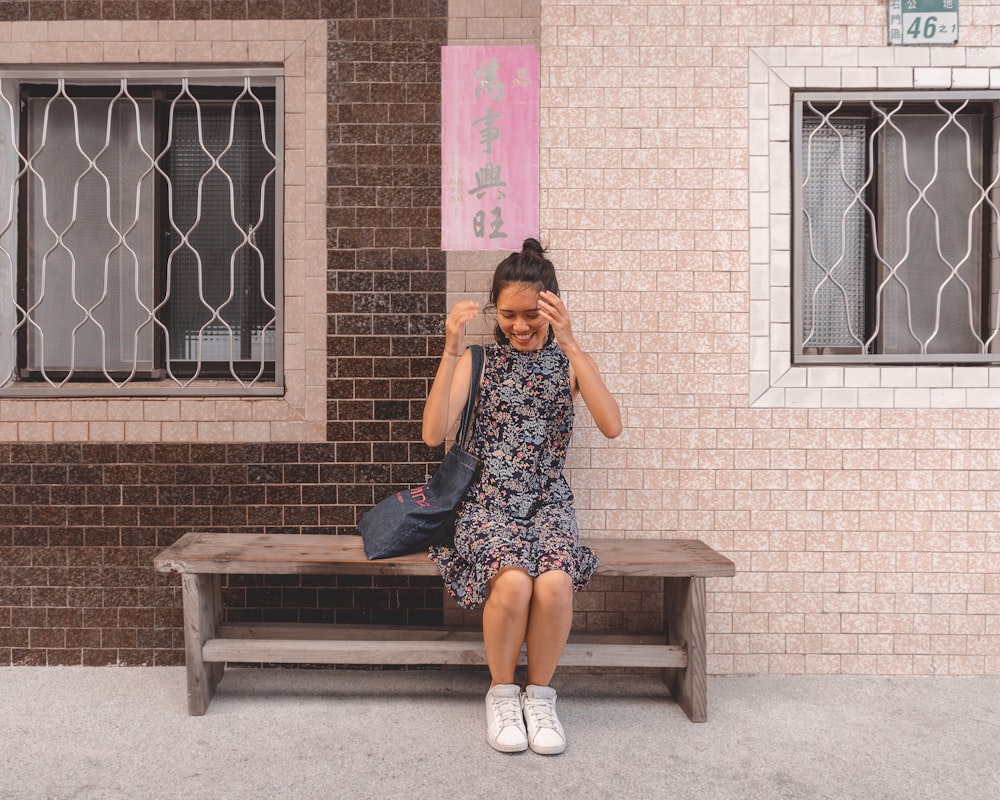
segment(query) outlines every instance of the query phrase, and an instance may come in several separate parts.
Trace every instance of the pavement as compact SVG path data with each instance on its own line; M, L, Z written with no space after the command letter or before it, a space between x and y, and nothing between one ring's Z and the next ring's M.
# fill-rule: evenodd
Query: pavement
M250 668L228 670L206 715L192 718L186 712L185 671L179 667L0 667L0 799L23 800L288 798L294 800L537 798L805 799L996 800L1000 795L1000 677L709 676L709 722L691 724L653 673L558 673L558 708L570 745L560 757L496 753L485 742L484 696L489 679L482 669L379 670Z

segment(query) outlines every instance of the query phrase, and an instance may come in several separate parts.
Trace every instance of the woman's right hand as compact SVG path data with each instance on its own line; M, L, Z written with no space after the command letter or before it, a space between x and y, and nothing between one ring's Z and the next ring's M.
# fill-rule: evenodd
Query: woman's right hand
M464 407L471 378L471 355L466 354L464 341L467 323L479 313L480 303L470 300L463 300L455 304L446 318L444 351L424 407L422 422L422 439L430 447L439 446L445 439L450 428Z
M459 357L465 351L464 343L466 324L480 313L480 303L472 300L462 300L454 305L446 318L445 329L445 354L454 357Z

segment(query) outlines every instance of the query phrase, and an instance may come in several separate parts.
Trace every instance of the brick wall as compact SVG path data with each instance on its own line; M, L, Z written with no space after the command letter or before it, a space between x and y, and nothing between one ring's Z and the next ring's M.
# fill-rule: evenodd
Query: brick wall
M238 439L245 430L261 430L273 440L309 429L277 416L266 403L237 400L187 411L176 401L1 401L0 425L9 437L60 438L77 434L107 442L0 444L0 664L175 664L183 662L178 576L154 574L149 566L153 553L190 529L240 532L351 533L358 514L393 486L420 480L442 453L419 443L419 415L437 359L445 301L444 257L439 248L439 50L446 33L444 2L146 2L0 3L0 22L16 20L21 27L0 28L7 58L40 61L228 58L235 53L294 59L300 55L273 48L267 27L248 26L246 45L227 48L225 21L280 16L311 20L297 27L301 41L312 24L327 26L326 183L326 295L292 300L290 319L319 302L325 341L326 441L201 443L206 438ZM442 590L436 580L344 577L235 578L223 590L232 618L247 619L432 624L441 620ZM301 232L285 227L289 253L299 256ZM292 149L311 133L288 121ZM196 20L164 30L143 20ZM64 20L99 20L102 15L107 22L92 27L66 26ZM147 435L181 441L133 443ZM260 408L267 428L260 428L252 408ZM292 154L290 173L301 167L301 156ZM233 420L222 427L212 422L228 414ZM184 443L185 427L198 438ZM197 44L212 37L223 44Z
M176 54L202 52L201 35L227 36L226 17L281 13L329 26L325 146L327 207L302 213L320 218L320 251L302 259L329 263L296 303L321 320L320 348L305 359L305 388L319 388L319 408L302 403L310 428L291 416L234 423L243 401L196 409L205 419L146 420L133 403L0 403L0 442L17 442L0 451L0 606L0 663L176 662L180 657L176 582L147 571L149 553L191 524L201 527L216 514L217 529L349 531L356 514L397 481L419 480L437 455L420 446L415 423L440 341L438 328L445 307L460 295L481 293L494 258L437 251L437 160L433 143L436 43L538 43L542 58L541 137L542 239L551 248L576 331L622 402L626 433L609 445L580 413L569 465L583 532L624 537L699 537L736 560L737 577L709 581L709 669L714 672L1000 674L1000 458L1000 371L996 367L803 369L788 364L787 93L791 86L1000 87L1000 21L992 2L964 2L959 46L887 48L885 0L803 3L533 0L318 4L78 3L0 3L0 58L74 60L97 51L121 61L160 57L162 42L145 43L166 26L141 21L177 15L184 39ZM295 614L308 619L364 602L393 615L389 594L374 601L367 587L257 584L227 590L238 615ZM658 588L647 581L598 580L577 599L576 626L644 628L658 607ZM150 510L155 538L127 512L135 470L165 480L155 490L183 496L181 523L170 501ZM187 503L187 468L216 464L230 503ZM406 613L419 620L456 612L434 589L412 583ZM82 15L81 9L135 22L85 25L41 21L46 13ZM262 25L247 52L264 52L272 28ZM82 37L78 44L48 44L55 35Z
M189 529L269 533L325 533L353 526L353 505L341 498L341 490L349 491L353 470L334 463L335 444L203 445L52 444L0 446L0 664L183 664L180 587L177 576L154 574L149 565L154 554ZM232 617L243 620L357 622L433 624L440 621L442 602L440 580L421 578L393 582L371 577L294 576L266 581L257 577L234 579L223 592Z
M709 671L751 673L1000 674L1000 540L997 508L998 374L997 368L803 368L790 365L791 244L788 95L796 87L1000 88L1000 19L995 2L963 2L958 46L887 47L887 4L882 0L754 3L651 0L611 3L544 0L541 5L543 231L562 273L574 324L623 401L626 432L608 449L584 425L573 449L571 470L584 527L631 537L698 537L735 560L736 578L709 581Z

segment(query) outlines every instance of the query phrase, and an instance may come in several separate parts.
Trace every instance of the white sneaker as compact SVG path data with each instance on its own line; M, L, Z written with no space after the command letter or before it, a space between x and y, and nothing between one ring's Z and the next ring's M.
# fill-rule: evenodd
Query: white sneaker
M528 743L521 703L520 688L516 685L499 684L492 687L486 695L487 723L487 738L490 745L498 751L510 753L527 750Z
M547 686L528 685L522 699L527 732L528 745L536 754L551 755L562 753L566 748L566 737L555 711L556 694L555 690Z

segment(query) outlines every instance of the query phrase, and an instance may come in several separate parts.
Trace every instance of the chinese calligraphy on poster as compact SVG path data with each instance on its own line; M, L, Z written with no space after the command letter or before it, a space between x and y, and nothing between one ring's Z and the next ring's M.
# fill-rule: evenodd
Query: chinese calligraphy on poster
M442 48L442 250L519 250L523 238L539 236L539 60L536 48L529 46L446 46Z

